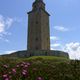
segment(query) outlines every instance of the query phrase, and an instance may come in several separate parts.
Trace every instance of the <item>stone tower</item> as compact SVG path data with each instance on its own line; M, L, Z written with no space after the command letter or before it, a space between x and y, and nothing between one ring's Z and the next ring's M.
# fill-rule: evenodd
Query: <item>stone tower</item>
M44 4L43 0L35 0L32 6L33 7L31 11L29 12L28 13L28 36L27 49L30 50L50 50L50 38L49 23L49 15L50 17L49 13L45 10L45 2Z

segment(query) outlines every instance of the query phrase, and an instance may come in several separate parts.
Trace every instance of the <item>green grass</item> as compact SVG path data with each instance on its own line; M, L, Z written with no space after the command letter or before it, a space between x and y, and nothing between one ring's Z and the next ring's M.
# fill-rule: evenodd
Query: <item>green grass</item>
M69 60L69 59L62 57L49 56L34 56L27 59L34 59L41 58L45 60Z
M44 63L44 62L47 63L52 63L50 62L56 63L65 62L69 62L70 60L66 58L61 57L49 56L35 56L27 58L23 58L19 59L21 58L17 59L20 61L22 60L27 61L25 60L30 61L34 63L38 61L40 61Z
M25 58L12 58L0 57L0 80L3 80L2 75L6 74L10 75L12 79L10 80L39 80L36 78L41 77L42 79L43 80L80 80L80 61L76 60L77 61L73 60L70 60L66 58L61 57L49 56L33 56L35 57ZM23 69L27 70L28 71L28 75L24 76L21 74L21 73ZM20 65L24 63L23 62L29 63L31 64L30 66L26 68L25 67L24 68L25 64L22 66ZM16 74L9 74L10 71L11 73L11 69L16 69L17 73L16 71ZM3 65L7 65L9 66L8 68L4 68ZM19 64L19 68L16 68L16 65Z

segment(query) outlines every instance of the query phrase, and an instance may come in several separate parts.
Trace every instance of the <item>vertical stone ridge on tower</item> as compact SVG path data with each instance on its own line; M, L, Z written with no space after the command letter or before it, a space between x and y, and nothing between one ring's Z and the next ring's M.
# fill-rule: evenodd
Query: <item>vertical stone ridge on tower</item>
M50 50L50 37L49 22L49 15L50 17L49 13L45 10L45 2L44 4L43 0L35 0L33 3L32 7L33 7L31 11L29 12L28 13L28 33L27 48L29 50Z

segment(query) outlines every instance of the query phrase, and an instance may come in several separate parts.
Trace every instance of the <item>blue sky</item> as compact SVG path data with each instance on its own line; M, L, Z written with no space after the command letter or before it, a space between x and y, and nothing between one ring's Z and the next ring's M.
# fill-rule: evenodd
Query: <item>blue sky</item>
M80 36L79 38L80 30L80 0L44 0L44 1L46 4L46 9L49 13L51 15L50 18L50 33L51 45L51 49L56 49L66 51L69 53L71 59L80 59ZM28 17L27 12L31 10L32 8L32 3L36 0L1 0L0 5L0 54L3 54L8 53L19 50L25 50L27 47L27 27Z

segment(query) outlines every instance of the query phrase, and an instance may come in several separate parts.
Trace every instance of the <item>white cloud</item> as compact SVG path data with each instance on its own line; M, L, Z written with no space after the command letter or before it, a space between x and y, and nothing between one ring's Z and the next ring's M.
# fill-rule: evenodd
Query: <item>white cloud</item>
M4 26L5 28L4 20L2 15L0 15L0 33L4 32Z
M9 42L9 40L7 39L5 39L5 42Z
M59 43L54 44L56 43L52 44L51 45L51 50L61 50L65 52L69 53L70 60L71 59L79 59L80 61L80 43L78 42L71 42L63 45Z
M50 47L51 50L62 50L63 48L63 46L59 43L53 43L55 44L51 44Z
M9 54L17 51L15 50L11 50L9 51L5 51L1 53L0 54L1 55L5 54Z
M4 16L0 14L0 40L2 40L6 42L9 42L9 40L5 38L7 35L11 35L10 31L9 33L8 30L8 28L9 30L11 26L12 28L13 23L16 22L20 22L21 20L17 18L4 17Z
M0 40L2 40L6 42L9 42L9 40L5 38L5 36L10 34L10 32L7 32L7 28L8 30L10 26L11 27L13 23L13 19L11 18L5 18L4 16L0 15Z
M58 43L54 44L51 44L51 48L56 47L58 47L62 45Z
M56 36L50 36L50 40L55 40L56 41L60 39Z
M55 49L51 47L50 50L54 50Z
M8 28L12 26L14 20L11 18L7 18L6 22L5 22Z
M14 21L19 23L23 21L23 19L15 17L14 20Z
M76 43L72 42L67 44L66 44L64 48L64 51L68 52L70 57L70 59L80 59L80 43L78 42L74 42Z
M0 21L0 33L4 32L4 23L3 25Z
M15 52L16 52L16 50L12 50L10 51L6 51L3 53L8 54Z
M68 31L69 29L62 26L54 26L54 29L59 31L64 32Z
M8 17L8 18L3 17L5 16L0 15L0 34L6 32L7 29L12 26L13 22L13 19Z

